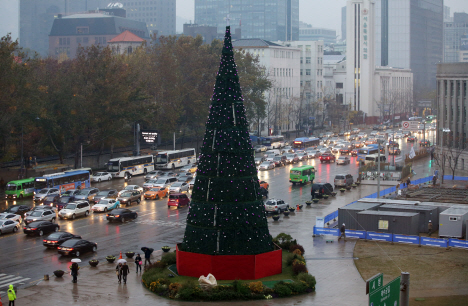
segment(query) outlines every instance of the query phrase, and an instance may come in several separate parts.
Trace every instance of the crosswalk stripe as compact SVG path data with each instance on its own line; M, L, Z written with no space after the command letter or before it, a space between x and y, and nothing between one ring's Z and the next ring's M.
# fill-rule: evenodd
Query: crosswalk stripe
M0 277L7 275L5 274L0 274Z
M1 277L0 280L0 284L6 281L8 281L12 279L13 278L18 277L14 275L8 275L4 277Z
M0 285L0 288L4 287L6 288L7 286L19 283L25 282L30 279L28 278L23 278L25 279L16 280L18 281L11 282L5 285Z

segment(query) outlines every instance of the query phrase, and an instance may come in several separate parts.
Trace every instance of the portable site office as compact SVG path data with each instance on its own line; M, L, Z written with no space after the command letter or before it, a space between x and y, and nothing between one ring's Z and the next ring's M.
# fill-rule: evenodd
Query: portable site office
M377 210L381 204L375 203L361 203L357 202L343 207L338 209L338 224L340 228L344 222L347 229L360 230L364 230L363 226L360 226L357 220L357 213L367 210Z
M439 216L439 237L446 237L463 238L465 234L466 228L466 222L468 219L468 208L464 207L452 207L442 212Z
M379 210L384 211L391 211L410 212L414 212L419 213L419 232L426 233L428 232L428 226L430 220L433 226L433 231L437 231L439 227L439 217L438 208L433 206L417 205L388 204L385 204L381 206L380 205Z
M419 214L417 213L386 211L379 211L367 210L357 213L357 219L360 225L362 225L366 231L370 231L386 233L409 235L419 235Z

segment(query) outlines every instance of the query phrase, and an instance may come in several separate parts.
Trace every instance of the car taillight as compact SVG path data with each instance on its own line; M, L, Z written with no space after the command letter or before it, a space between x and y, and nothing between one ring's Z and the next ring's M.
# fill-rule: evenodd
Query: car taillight
M29 228L32 230L37 230L37 228Z
M108 217L109 217L109 214L105 215Z
M47 242L48 241L44 239L43 242Z
M114 216L117 218L121 216L119 215Z
M277 204L276 206L275 204L275 208L278 208Z

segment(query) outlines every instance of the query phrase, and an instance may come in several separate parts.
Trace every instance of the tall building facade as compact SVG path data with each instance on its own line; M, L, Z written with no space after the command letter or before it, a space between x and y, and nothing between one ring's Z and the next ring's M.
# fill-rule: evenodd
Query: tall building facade
M468 32L468 13L454 13L453 21L444 23L444 63L463 61L463 57L464 56L460 57L460 51L466 52L468 49L466 38L464 37Z
M119 0L118 2L122 3L127 12L127 18L130 19L146 23L150 35L154 34L167 36L176 34L176 0L141 1L127 0Z
M272 42L259 39L241 39L233 42L233 48L240 49L251 54L259 59L259 64L265 68L265 72L272 84L270 91L266 93L267 103L267 115L260 128L253 126L250 128L254 131L260 130L260 134L263 136L274 134L275 135L290 131L295 131L299 123L297 114L298 110L300 93L300 56L301 52L298 48L283 46Z
M226 24L227 15L229 14L231 28L233 32L237 29L241 27L241 34L243 39L258 38L271 41L281 40L282 41L290 41L299 40L299 0L265 0L261 1L255 0L195 0L195 23L201 25L216 26L218 33L224 33Z
M347 3L347 15L346 62L347 66L346 85L346 102L349 106L350 110L357 111L361 111L369 116L375 116L379 113L373 100L374 95L373 90L373 77L375 66L375 34L374 13L375 3L371 0L349 0Z
M437 143L441 151L454 158L459 154L457 165L457 170L466 170L468 166L468 151L466 150L468 142L468 123L467 116L468 100L467 96L468 70L468 63L445 63L437 65ZM448 159L447 164L451 162L453 166L456 160Z
M347 8L345 5L341 10L341 41L345 41L346 39L347 32L346 29L347 24L346 23L346 18Z
M336 44L336 31L332 29L322 28L315 28L311 25L300 21L299 26L299 41L317 41L321 40L326 45Z
M415 95L435 90L436 64L443 60L443 29L444 11L443 0L375 0L375 11L375 61L377 65L411 69L414 75L414 85Z
M19 0L19 38L20 44L23 48L27 48L35 51L43 56L47 56L49 47L49 41L48 37L51 30L54 19L61 13L66 15L72 13L81 12L93 9L93 10L99 7L104 8L109 2L109 0L23 0Z

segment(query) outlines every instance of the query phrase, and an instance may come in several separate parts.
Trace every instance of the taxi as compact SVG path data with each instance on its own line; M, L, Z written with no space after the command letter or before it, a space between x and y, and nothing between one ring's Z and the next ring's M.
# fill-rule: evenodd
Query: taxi
M153 187L146 191L143 196L147 200L157 200L159 199L167 196L169 192L167 187Z
M269 187L269 184L265 181L261 181L259 182L260 186L261 187L265 188L267 191Z

